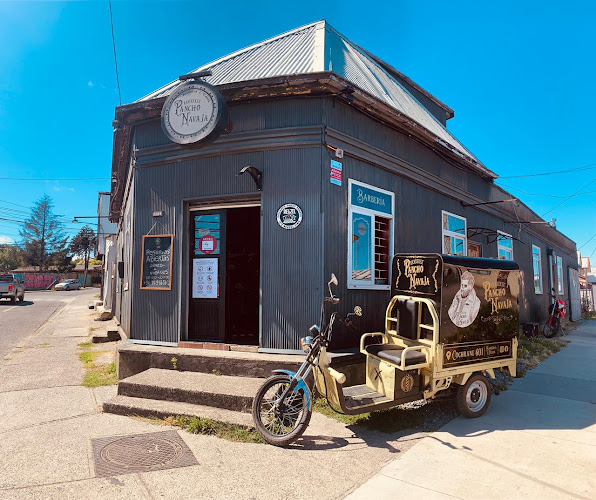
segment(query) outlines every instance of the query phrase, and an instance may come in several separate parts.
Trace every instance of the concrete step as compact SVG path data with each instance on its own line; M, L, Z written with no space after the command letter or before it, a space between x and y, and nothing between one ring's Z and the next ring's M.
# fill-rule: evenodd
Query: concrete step
M92 336L92 342L95 343L116 342L122 339L118 328L112 328L114 329L103 330L94 332Z
M119 381L118 394L124 396L159 400L183 402L248 413L250 412L254 396L263 382L263 379L210 374L195 372L185 372L153 368Z
M197 405L188 403L167 401L151 399L130 397L118 395L103 404L103 412L129 416L135 416L165 418L171 416L186 416L203 418L207 418L215 421L244 426L249 427L254 427L252 417L250 414L206 406Z
M212 350L144 345L130 343L118 348L118 375L120 380L124 379L152 368L175 370L187 372L198 372L210 374L215 372L230 376L264 378L269 377L273 369L283 369L296 371L304 359L304 355L286 355Z

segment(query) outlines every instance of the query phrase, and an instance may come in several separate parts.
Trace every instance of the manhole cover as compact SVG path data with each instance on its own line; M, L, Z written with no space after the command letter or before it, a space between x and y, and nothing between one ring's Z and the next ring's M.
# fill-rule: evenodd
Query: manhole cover
M194 465L198 465L197 460L176 431L166 431L155 433L104 438L92 440L96 477L101 477L118 475L137 472L146 472Z

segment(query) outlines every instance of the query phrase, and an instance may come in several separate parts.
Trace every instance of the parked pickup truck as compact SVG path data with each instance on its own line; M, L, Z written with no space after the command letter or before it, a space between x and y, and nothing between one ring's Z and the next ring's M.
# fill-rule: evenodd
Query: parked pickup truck
M17 299L22 302L24 300L25 288L24 284L21 280L18 275L12 274L0 274L0 298L5 298L9 299L13 303L15 303Z

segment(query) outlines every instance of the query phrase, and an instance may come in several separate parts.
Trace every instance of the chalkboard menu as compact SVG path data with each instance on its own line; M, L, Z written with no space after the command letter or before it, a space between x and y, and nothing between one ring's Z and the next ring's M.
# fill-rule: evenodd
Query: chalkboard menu
M140 286L141 289L163 290L171 290L172 257L173 243L173 234L163 234L161 235L144 235L142 243L141 281Z

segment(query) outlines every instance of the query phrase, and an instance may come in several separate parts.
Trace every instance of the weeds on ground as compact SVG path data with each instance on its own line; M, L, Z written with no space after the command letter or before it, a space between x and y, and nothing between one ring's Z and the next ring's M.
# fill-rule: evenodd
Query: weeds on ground
M79 347L84 348L89 348L94 346L93 342L89 341L85 342L83 342L78 344Z
M109 385L114 385L117 383L116 364L117 363L113 362L105 365L94 366L88 370L83 379L83 386L90 387L95 387Z
M88 387L95 387L107 385L115 385L118 381L116 371L116 365L114 361L108 364L102 364L96 365L95 362L98 357L107 351L92 351L88 350L79 353L79 359L84 364L84 368L87 370L83 379L82 385ZM79 347L87 347L87 343L81 343Z
M249 443L264 443L264 441L258 433L254 429L239 425L220 422L205 418L182 416L172 416L163 420L168 425L176 426L181 428L192 434L211 435L231 441Z
M551 339L535 337L530 338L520 335L519 338L517 366L517 378L521 378L530 370L536 367L540 362L545 360L553 354L559 351L569 343L569 340L560 337L556 337Z
M582 313L582 318L585 319L592 320L596 320L596 311L591 311L583 314Z
M92 335L94 331L98 330L100 328L96 327L89 327L89 334L87 335Z

